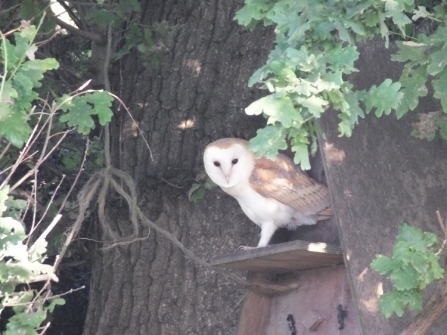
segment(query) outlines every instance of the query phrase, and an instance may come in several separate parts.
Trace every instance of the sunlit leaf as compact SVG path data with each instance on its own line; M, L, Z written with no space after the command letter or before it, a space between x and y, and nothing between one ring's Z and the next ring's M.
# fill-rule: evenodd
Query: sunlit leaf
M59 100L61 110L65 112L60 118L60 122L65 122L70 126L76 126L78 130L81 134L88 134L95 126L91 115L97 115L101 124L103 125L110 121L113 114L110 108L113 99L107 92L95 92L71 98L64 97Z
M371 265L372 269L373 269L382 275L384 275L390 272L401 265L402 264L396 264L396 261L386 256L382 255L376 255L376 258L372 261Z
M376 116L379 117L385 114L387 115L391 113L392 109L396 109L398 106L403 96L403 92L400 92L401 85L398 81L393 83L391 79L387 79L378 86L372 86L365 97L366 112L369 113L374 107Z
M418 8L413 10L414 14L412 17L412 20L415 21L421 18L425 18L430 16L430 14L426 9L424 6L418 6Z
M381 296L379 300L379 307L382 314L387 318L391 317L394 313L399 317L403 316L404 312L404 306L402 302L404 298L404 293L399 291L391 291L393 292L386 293Z
M269 125L264 128L258 130L257 134L254 138L250 140L250 147L254 152L260 156L264 156L272 160L275 158L279 150L283 150L287 149L286 134L286 130L279 124L277 123L273 125Z

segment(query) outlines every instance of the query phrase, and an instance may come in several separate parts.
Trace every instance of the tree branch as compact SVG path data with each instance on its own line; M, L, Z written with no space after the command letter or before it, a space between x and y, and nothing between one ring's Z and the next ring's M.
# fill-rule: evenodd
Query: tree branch
M74 27L58 18L55 18L57 24L68 31L75 35L76 35L85 39L87 39L102 45L106 42L105 38L97 34L90 32L78 29L79 28Z
M67 5L65 1L61 0L57 0L57 1L60 5L60 6L64 8L66 12L69 16L74 22L79 29L83 29L84 27L82 24L82 23L78 17L74 13L72 9Z

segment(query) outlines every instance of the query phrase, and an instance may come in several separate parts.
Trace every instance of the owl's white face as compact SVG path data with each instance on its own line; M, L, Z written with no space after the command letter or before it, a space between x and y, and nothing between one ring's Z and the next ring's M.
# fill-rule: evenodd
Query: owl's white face
M249 177L254 167L254 160L253 155L247 148L247 142L242 140L234 139L222 139L209 144L206 148L204 154L204 163L205 169L208 175L218 186L226 188L234 187L242 181L248 180Z

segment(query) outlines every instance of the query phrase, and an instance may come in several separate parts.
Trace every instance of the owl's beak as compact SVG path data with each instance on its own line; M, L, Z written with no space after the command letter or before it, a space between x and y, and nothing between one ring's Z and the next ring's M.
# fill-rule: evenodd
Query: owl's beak
M225 178L227 182L228 185L229 183L230 178L231 174L231 170L228 174L224 172L224 171L221 166L220 169Z

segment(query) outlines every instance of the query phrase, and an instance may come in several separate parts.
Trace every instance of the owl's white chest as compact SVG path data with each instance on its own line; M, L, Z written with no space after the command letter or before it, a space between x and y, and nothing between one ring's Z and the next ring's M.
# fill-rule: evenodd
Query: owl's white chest
M251 186L247 183L241 182L240 184L229 188L221 187L224 191L234 197L239 203L244 213L255 223L262 228L263 224L272 224L278 227L287 225L291 227L302 225L314 224L316 221L313 217L306 216L298 212L291 207L284 204L272 198L266 198L251 188Z

